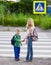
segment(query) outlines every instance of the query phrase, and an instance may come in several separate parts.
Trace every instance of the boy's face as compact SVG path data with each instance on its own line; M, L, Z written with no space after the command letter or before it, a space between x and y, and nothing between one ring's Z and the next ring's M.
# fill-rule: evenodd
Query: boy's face
M16 32L19 36L20 33L21 32L17 30Z

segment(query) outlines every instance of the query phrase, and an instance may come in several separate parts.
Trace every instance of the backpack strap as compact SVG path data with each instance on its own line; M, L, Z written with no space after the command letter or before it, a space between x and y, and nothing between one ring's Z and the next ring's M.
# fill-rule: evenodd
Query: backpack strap
M38 35L35 27L33 31L33 36L34 36L38 38Z

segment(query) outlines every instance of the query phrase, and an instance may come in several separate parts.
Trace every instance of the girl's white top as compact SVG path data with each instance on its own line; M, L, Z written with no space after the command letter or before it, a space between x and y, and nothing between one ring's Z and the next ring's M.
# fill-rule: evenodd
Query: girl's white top
M29 29L33 30L31 32L32 35L33 34L34 28L35 27L31 27L27 30L27 34L29 34L29 32L30 34Z

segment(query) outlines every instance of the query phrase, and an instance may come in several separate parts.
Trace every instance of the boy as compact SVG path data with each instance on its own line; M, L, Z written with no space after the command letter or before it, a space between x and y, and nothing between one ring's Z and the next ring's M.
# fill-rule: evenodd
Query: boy
M17 61L21 60L19 59L20 53L20 49L21 41L20 30L18 29L17 28L16 33L14 37L15 45L14 43L14 48L15 60Z

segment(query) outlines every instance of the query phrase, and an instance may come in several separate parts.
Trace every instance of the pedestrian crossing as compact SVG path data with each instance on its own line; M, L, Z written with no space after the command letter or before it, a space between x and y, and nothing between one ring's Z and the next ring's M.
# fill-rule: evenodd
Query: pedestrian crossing
M47 37L49 36L44 32L38 32L38 41L33 42L33 56L36 57L51 57L51 37ZM1 31L0 34L0 56L7 57L14 57L14 53L13 48L14 48L11 44L11 39L15 33L16 32L5 32ZM21 48L20 57L26 57L27 49L27 44L24 42L23 41ZM21 32L21 34L20 34L22 39L24 39L26 35L26 32ZM50 34L49 32L48 34Z

